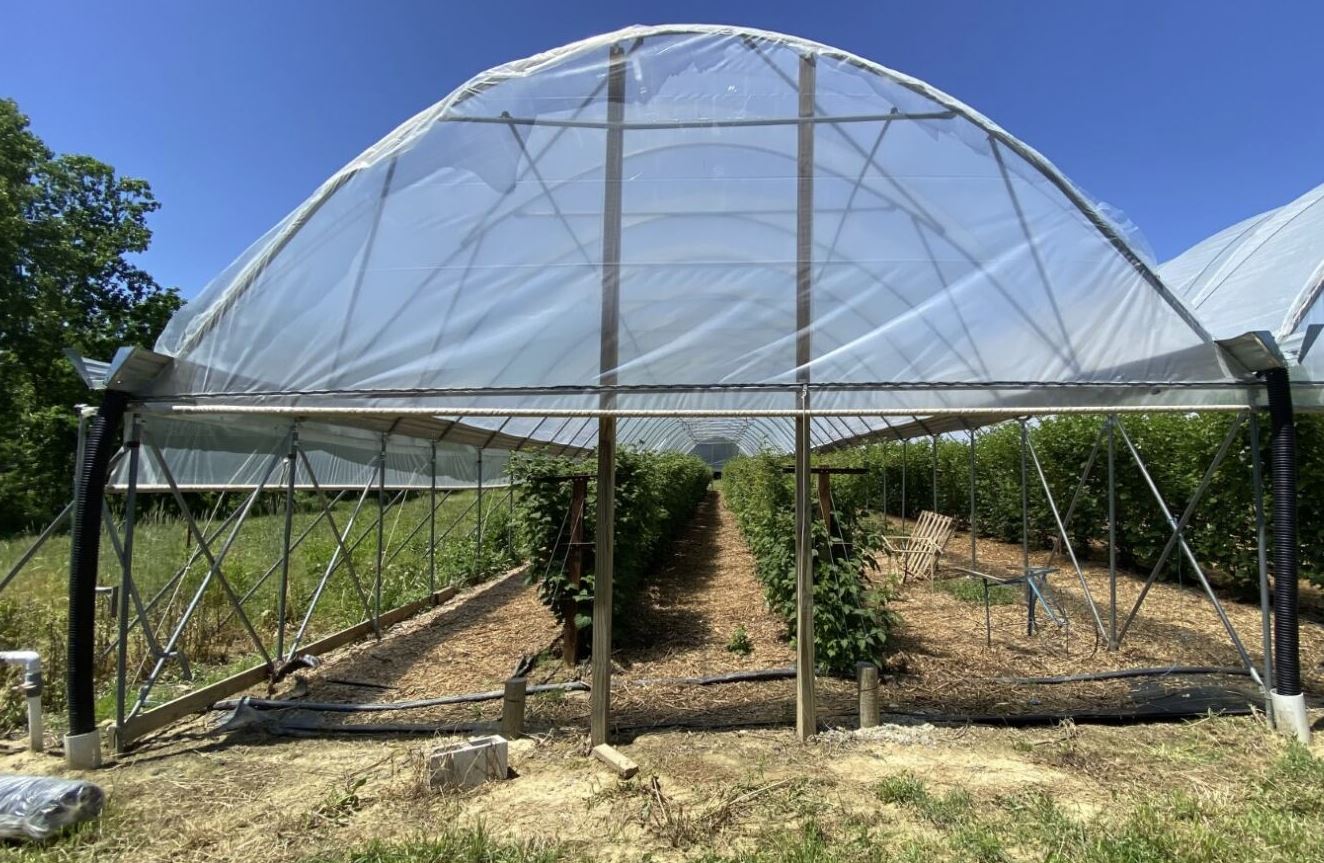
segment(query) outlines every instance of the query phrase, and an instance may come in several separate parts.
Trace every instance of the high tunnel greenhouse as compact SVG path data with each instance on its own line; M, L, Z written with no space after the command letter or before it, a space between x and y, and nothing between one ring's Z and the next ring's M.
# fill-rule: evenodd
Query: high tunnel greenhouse
M596 455L598 488L612 490L616 448L794 453L798 628L812 633L809 488L810 454L877 438L929 437L1006 420L1057 414L1272 410L1275 479L1276 679L1283 712L1299 708L1292 407L1319 403L1301 346L1261 320L1201 317L1209 255L1236 255L1227 238L1164 275L1139 251L1132 235L1034 149L965 104L923 82L851 54L794 37L732 27L631 27L488 70L408 120L335 174L176 313L153 350L125 349L108 366L79 360L86 377L108 393L88 422L75 495L70 610L70 753L96 744L92 673L97 559L106 485L127 497L125 544L130 544L135 494L230 490L303 489L359 494L506 484L505 461L514 450ZM598 495L591 729L595 745L609 736L614 494ZM797 726L802 737L814 731L813 638L797 640ZM116 726L124 743L143 727L143 700L129 704L121 666ZM120 655L134 602L129 547L120 604ZM1283 318L1305 330L1319 284ZM1256 290L1279 277L1268 264L1227 292ZM274 672L281 650L248 686Z

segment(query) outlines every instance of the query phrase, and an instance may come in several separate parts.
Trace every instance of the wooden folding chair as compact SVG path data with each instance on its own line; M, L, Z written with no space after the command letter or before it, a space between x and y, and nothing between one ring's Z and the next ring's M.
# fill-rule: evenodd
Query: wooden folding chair
M882 542L884 552L899 563L903 583L910 577L932 579L937 569L937 562L955 531L952 517L928 511L922 511L910 535L883 535Z

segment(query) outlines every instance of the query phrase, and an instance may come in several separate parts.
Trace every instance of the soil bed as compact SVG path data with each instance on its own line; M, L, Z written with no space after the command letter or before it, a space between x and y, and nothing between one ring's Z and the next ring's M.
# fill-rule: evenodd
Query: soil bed
M1026 635L1026 605L1019 590L991 608L991 646L986 643L984 608L976 584L957 595L948 583L912 582L902 587L892 606L899 620L884 667L883 711L898 714L975 716L1126 710L1155 703L1202 710L1207 704L1244 707L1260 700L1250 678L1222 675L1114 680L1046 686L1011 682L1004 678L1051 676L1169 665L1239 667L1241 662L1210 602L1196 584L1154 583L1120 650L1109 652L1099 636L1071 562L1036 550L1030 562L1058 566L1049 583L1071 622L1064 629L1053 624L1040 609L1038 632ZM613 658L613 722L626 734L656 727L707 727L791 724L794 720L794 686L790 679L700 686L670 684L664 680L791 666L795 655L782 622L764 607L753 559L719 493L713 490L671 548L670 557L651 578L636 607L618 610L629 636L619 639ZM521 664L537 658L527 676L532 684L588 680L588 664L568 669L559 662L556 625L522 576L511 576L404 625L381 642L352 647L304 677L295 692L310 701L389 702L499 689ZM300 718L324 726L360 725L471 726L498 721L502 703L497 701L365 714L318 714ZM529 696L529 728L587 727L588 699L585 691ZM1303 586L1302 654L1308 691L1324 690L1318 663L1324 647L1318 590ZM820 723L850 724L856 701L854 681L819 678ZM1253 660L1260 666L1259 605L1222 596L1227 613ZM1019 546L979 539L977 568L997 573L1017 567L1022 556ZM1081 568L1105 629L1109 627L1107 562L1085 560ZM969 536L958 533L949 545L938 581L965 578L955 567L969 566ZM1119 628L1141 590L1143 576L1120 570L1117 586ZM748 650L730 650L738 632L743 632Z

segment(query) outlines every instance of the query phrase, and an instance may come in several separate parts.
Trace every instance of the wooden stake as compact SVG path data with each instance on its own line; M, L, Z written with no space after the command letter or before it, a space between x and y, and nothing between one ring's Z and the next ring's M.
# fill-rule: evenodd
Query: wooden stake
M573 477L570 512L571 527L567 566L567 577L570 584L577 589L582 578L583 545L588 477ZM568 667L577 665L579 633L576 618L578 611L577 603L573 600L568 600L563 611L564 619L562 636L564 664Z
M502 735L508 740L515 740L523 735L527 686L527 679L520 677L508 679L505 684L502 718Z
M878 700L879 680L879 669L875 664L868 662L859 662L857 666L857 670L859 697L859 725L861 729L874 727L879 724L879 704Z

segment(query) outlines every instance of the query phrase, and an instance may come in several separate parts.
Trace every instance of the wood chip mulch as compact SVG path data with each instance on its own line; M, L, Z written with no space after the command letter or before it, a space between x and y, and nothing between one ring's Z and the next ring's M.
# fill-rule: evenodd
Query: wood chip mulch
M1008 683L997 678L1070 674L1145 666L1188 665L1237 666L1240 661L1210 603L1194 581L1155 583L1119 651L1109 652L1097 637L1080 581L1068 560L1058 559L1049 583L1066 610L1071 625L1062 630L1042 618L1038 634L1026 635L1024 602L993 606L992 647L985 644L983 603L961 599L927 582L905 584L892 606L900 621L884 664L883 709L901 712L1030 713L1072 708L1103 709L1130 705L1136 681L1087 682L1050 687ZM634 607L618 609L630 633L613 654L613 721L623 727L701 724L793 723L795 696L791 679L698 687L647 682L662 678L690 677L794 665L794 653L782 621L765 608L752 557L730 513L714 490L672 546L670 558L651 577ZM417 699L500 688L523 659L555 646L559 628L522 574L508 576L397 627L383 641L350 647L307 676L309 700L362 702ZM478 723L499 721L501 701L406 711L318 716L323 723ZM1308 692L1324 692L1324 600L1316 588L1303 587L1302 654ZM565 725L587 727L589 701L586 692L528 698L529 729ZM1228 615L1256 664L1260 663L1260 611L1257 603L1221 596ZM856 707L854 681L819 678L820 717L848 716ZM1083 575L1106 628L1109 624L1107 560L1082 560ZM979 568L1018 567L1021 553L1018 545L978 540ZM589 679L587 664L568 670L553 655L529 673L531 684ZM1144 576L1123 570L1117 582L1119 628L1140 590ZM943 560L953 566L969 566L969 536L956 534ZM747 656L727 649L742 626L752 648ZM938 579L963 577L958 571L942 568ZM1049 553L1036 550L1031 563L1045 563Z

